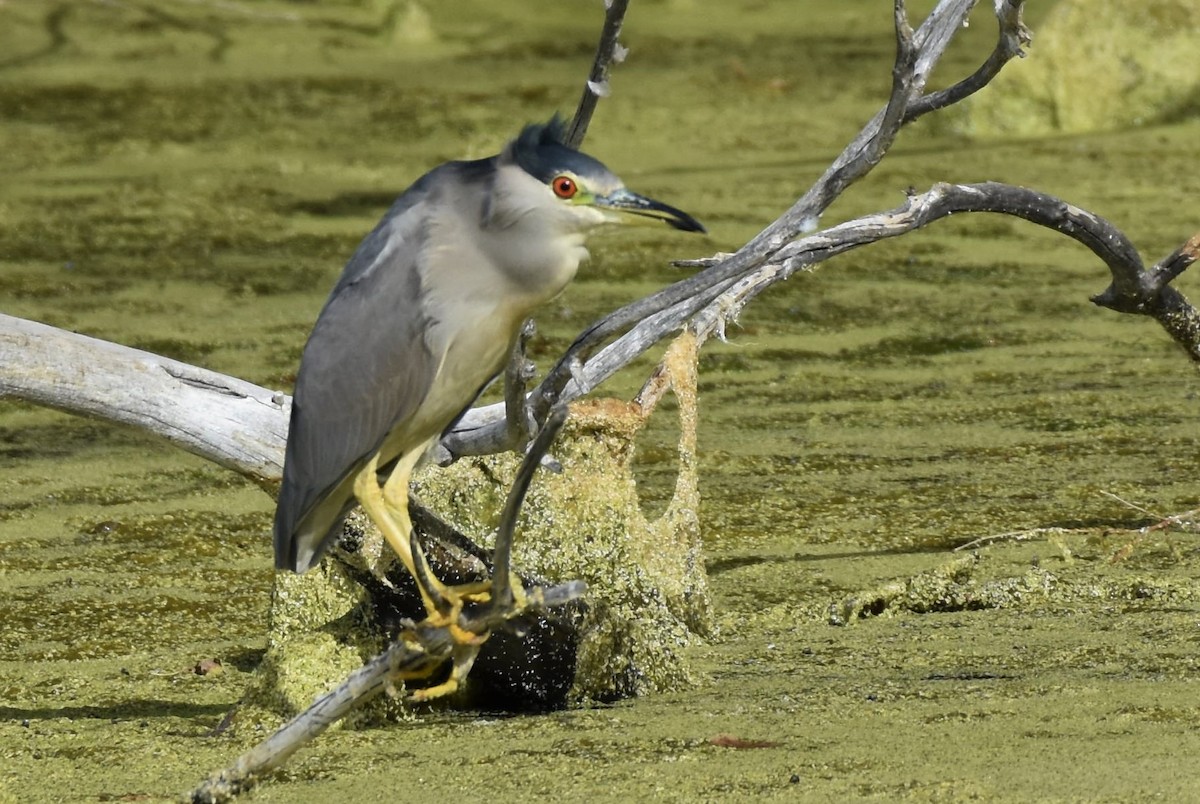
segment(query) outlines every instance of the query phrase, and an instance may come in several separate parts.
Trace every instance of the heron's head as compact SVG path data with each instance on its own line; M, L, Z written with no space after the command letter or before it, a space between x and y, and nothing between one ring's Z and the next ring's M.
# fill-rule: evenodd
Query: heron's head
M564 144L564 123L557 115L547 123L527 126L505 152L520 168L546 187L565 211L575 212L581 225L615 219L597 212L612 211L662 220L678 230L702 233L706 231L703 225L687 213L629 190L620 179L599 161Z

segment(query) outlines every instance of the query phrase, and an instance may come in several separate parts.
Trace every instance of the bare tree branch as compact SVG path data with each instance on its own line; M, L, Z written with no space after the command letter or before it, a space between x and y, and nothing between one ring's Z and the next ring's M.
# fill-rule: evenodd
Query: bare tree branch
M1015 216L1065 234L1091 250L1115 273L1142 272L1142 259L1123 233L1107 220L1044 193L997 182L964 185L937 184L924 194L911 194L902 207L862 217L795 241L782 248L759 270L748 274L698 317L693 326L712 328L718 316L734 316L753 298L768 286L837 255L855 248L909 232L956 213L987 212Z
M1092 302L1118 312L1146 315L1154 318L1187 353L1193 363L1200 365L1200 315L1182 294L1168 284L1200 257L1200 234L1196 234L1180 247L1147 271L1133 269L1130 265L1110 264L1113 281L1106 290L1092 297Z
M1150 272L1153 278L1152 285L1153 289L1158 290L1172 281L1184 271L1187 267L1200 258L1200 232L1191 238L1181 247L1153 267Z
M999 37L995 48L982 65L970 76L944 89L926 95L914 101L908 108L905 123L909 122L927 113L958 103L986 86L1013 57L1024 57L1023 47L1032 42L1032 35L1023 22L1023 0L995 0L996 15L999 26Z
M908 106L920 96L931 73L977 0L941 0L915 33L910 30L903 0L894 0L894 16L897 46L892 88L887 104L873 117L818 180L788 211L731 256L684 264L702 266L704 270L609 314L582 332L530 396L529 404L535 420L544 419L554 399L570 400L591 389L714 302L743 275L764 265L779 248L812 226L829 204L853 183L867 174L887 151L901 127L909 121ZM443 445L454 455L486 454L508 439L501 423L504 414L498 405L469 411ZM1020 24L1022 0L997 0L996 9L1002 43L996 49L1007 53L1006 40L1029 41ZM702 334L722 330L724 319L719 308L704 315L709 324L695 331ZM592 357L593 350L616 335L615 340ZM586 378L583 383L573 381L578 374ZM575 361L585 361L580 369L573 368Z
M893 90L887 105L875 115L834 161L819 180L781 217L766 228L737 253L751 259L764 257L797 235L813 228L818 217L845 189L868 173L881 158L880 145L884 153L894 139L897 129L907 122L904 112L915 97L920 95L930 75L943 55L953 37L961 28L977 0L941 0L912 36L911 75L904 84L909 96L896 97L896 72L903 60L900 28L909 26L903 0L897 0L894 9L898 46L896 66L893 70Z
M357 707L393 689L397 681L425 677L450 659L457 645L449 627L425 622L411 625L384 651L347 677L339 686L316 699L306 710L290 720L263 741L241 755L228 767L212 774L185 798L197 804L212 804L229 801L252 788L267 774L280 767L299 750ZM483 635L526 612L563 605L582 596L585 590L580 582L532 589L527 606L488 607L484 614L456 624L459 629Z
M566 144L570 147L577 149L582 145L588 127L598 101L608 93L608 68L614 61L618 63L624 59L624 51L618 41L629 0L606 0L606 15L593 65L583 91L577 110L566 135Z
M0 314L0 398L20 399L69 412L135 426L159 435L184 449L244 475L271 490L280 480L291 398L242 380L147 352L6 315Z

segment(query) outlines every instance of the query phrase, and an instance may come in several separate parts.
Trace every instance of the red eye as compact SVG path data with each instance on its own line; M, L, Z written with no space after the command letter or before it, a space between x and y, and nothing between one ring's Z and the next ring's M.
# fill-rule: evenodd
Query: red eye
M551 186L555 194L560 198L569 199L575 196L578 190L576 182L570 177L566 175L559 175L552 180Z

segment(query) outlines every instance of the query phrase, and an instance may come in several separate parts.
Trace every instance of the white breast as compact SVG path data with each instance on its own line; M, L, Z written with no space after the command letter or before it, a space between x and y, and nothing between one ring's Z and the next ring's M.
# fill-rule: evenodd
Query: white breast
M519 326L537 307L559 293L574 276L581 260L587 256L580 224L590 219L570 209L571 217L563 216L563 205L545 187L516 167L500 167L495 183L491 218L483 222L479 213L478 187L446 188L450 196L437 205L445 212L430 222L425 250L420 261L423 305L430 321L424 340L441 367L413 425L431 437L442 430L480 388L503 368Z

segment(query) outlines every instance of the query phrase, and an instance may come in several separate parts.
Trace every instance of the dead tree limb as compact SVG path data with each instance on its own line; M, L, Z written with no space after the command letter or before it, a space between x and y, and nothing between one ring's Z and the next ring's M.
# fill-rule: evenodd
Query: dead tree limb
M291 399L287 395L242 380L147 352L0 313L0 398L19 399L77 414L134 426L165 438L173 444L241 474L271 490L280 481Z
M910 194L902 207L852 220L789 243L761 268L734 282L715 302L692 319L692 327L710 328L726 318L735 318L742 308L767 287L849 250L912 231L954 214L982 212L1015 216L1065 235L1085 246L1105 263L1113 277L1113 285L1091 299L1095 303L1118 311L1146 315L1155 319L1194 361L1200 362L1200 315L1180 292L1166 284L1200 256L1200 233L1148 271L1144 269L1142 258L1123 232L1108 220L1048 194L995 181L975 184L937 184L923 194Z
M994 0L999 32L997 44L978 70L946 90L923 94L930 75L974 6L977 0L941 0L915 32L909 25L904 0L895 0L893 12L897 46L891 93L885 106L870 120L810 189L786 212L735 253L682 264L704 270L610 313L583 331L529 397L530 415L536 421L543 420L555 398L570 400L587 393L670 333L689 325L703 340L714 332L722 336L728 306L721 295L754 271L765 271L773 254L800 234L813 229L821 214L844 190L864 176L883 158L901 128L917 117L968 97L986 85L1032 38L1022 21L1023 0ZM470 411L442 444L455 456L492 453L509 441L502 404Z
M1200 257L1200 234L1197 234L1149 270L1143 270L1141 262L1108 263L1113 280L1106 290L1092 297L1093 303L1119 312L1146 315L1155 319L1179 345L1183 347L1194 364L1200 365L1200 314L1179 291L1168 284Z
M611 64L623 62L625 51L618 41L628 5L628 0L606 0L606 15L595 57L574 117L566 134L566 145L577 149L581 146L594 111L600 99L608 94L608 72Z

